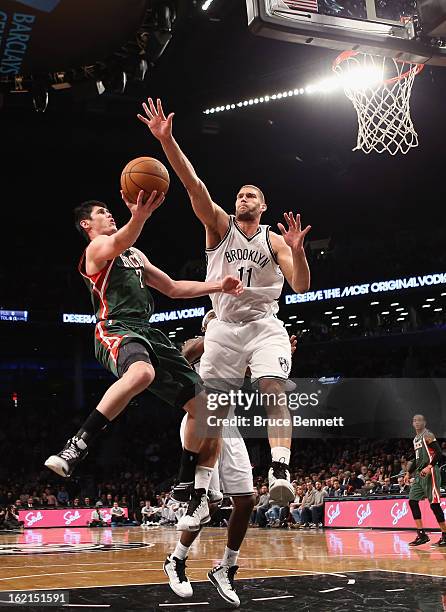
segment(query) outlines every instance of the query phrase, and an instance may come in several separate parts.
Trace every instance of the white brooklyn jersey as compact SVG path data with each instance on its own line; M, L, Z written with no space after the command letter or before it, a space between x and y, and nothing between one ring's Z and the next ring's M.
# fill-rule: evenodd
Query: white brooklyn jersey
M260 225L257 231L252 237L248 238L237 224L235 218L231 214L228 230L219 245L212 249L206 249L207 263L207 281L218 281L227 275L232 275L241 279L244 287L244 293L238 297L221 293L210 295L213 307L219 320L232 323L238 323L261 319L275 315L278 310L278 300L282 291L284 278L276 259L270 242L269 233L270 228L266 225Z

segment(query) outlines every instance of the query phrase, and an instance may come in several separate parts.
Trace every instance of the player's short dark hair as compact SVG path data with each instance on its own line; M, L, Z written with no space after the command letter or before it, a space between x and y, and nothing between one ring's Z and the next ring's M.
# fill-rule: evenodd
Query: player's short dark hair
M89 200L84 202L77 206L74 210L74 214L75 226L81 235L85 240L90 241L87 234L80 224L81 220L91 219L91 214L92 210L96 207L101 207L108 208L107 205L100 201L96 200Z
M255 189L258 193L260 197L261 202L264 203L265 203L265 197L263 191L258 187L252 184L245 184L247 185L243 185L242 188L246 188L249 187Z

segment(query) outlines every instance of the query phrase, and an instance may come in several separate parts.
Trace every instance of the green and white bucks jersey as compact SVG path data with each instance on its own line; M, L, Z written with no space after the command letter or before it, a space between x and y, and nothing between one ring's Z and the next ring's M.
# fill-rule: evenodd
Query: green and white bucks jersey
M126 250L120 255L109 261L103 269L94 275L87 275L85 267L85 251L82 256L79 265L79 271L83 277L90 291L93 307L97 320L118 319L138 319L148 322L153 311L153 298L144 280L144 263L142 257L134 247Z
M211 294L212 305L219 320L232 323L247 322L273 316L278 312L278 300L283 289L284 278L274 254L269 237L270 226L260 225L256 233L251 237L247 237L238 225L235 219L231 214L228 230L218 246L211 249L206 249L207 267L206 281L220 281L225 275L232 275L240 278L245 289L243 294L237 297L221 293Z
M417 472L419 472L430 463L434 454L434 450L430 449L426 440L426 437L431 440L435 440L434 434L426 429L424 431L416 436L413 441L414 448L415 454L415 468Z

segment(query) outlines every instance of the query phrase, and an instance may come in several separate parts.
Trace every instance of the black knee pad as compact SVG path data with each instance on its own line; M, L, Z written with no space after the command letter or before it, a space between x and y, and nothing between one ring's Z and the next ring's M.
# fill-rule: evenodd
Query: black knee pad
M409 505L412 512L412 515L415 520L417 520L421 519L421 511L419 506L419 502L415 500L409 500Z
M119 377L122 377L132 364L139 361L142 361L149 364L152 364L148 351L142 343L134 341L124 344L119 350L117 368Z
M440 503L431 503L430 506L437 520L437 522L441 523L445 522L445 517L442 509Z

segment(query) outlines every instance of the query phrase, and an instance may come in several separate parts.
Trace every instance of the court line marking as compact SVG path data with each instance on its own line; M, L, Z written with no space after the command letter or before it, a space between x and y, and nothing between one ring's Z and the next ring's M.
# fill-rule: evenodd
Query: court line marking
M209 605L209 602L189 602L185 603L176 603L168 604L170 603L164 604L159 604L158 603L159 607L163 607L182 606L192 606L205 605Z
M446 578L446 575L432 574L431 574L416 572L397 570L380 569L374 571L380 571L386 572L403 574L416 575L431 577L440 578ZM373 571L375 570L365 570L368 571Z
M261 601L272 600L289 598L293 598L296 596L291 595L287 595L285 596L277 596L261 598L252 598L252 601Z
M333 588L324 590L320 590L319 593L327 593L336 591L345 589L343 588L345 587L335 587Z
M389 592L400 592L406 590L404 589L387 589L384 591Z
M91 585L81 586L59 587L57 588L75 590L80 589L109 588L116 587L139 586L167 585L167 582L151 582L149 583L135 583ZM8 589L8 592L43 591L48 591L48 589L53 587L44 587L40 588L31 588ZM309 576L316 575L330 575L326 572L308 572L305 574L300 574ZM266 578L285 578L298 577L296 576L287 576L282 574L278 575L267 576ZM248 580L265 579L265 576L252 576L248 578L244 578L243 580ZM373 570L354 570L348 572L350 573L359 573L362 571L376 571L372 569ZM207 580L192 580L193 583L207 583ZM43 576L46 574L36 575L39 576ZM0 589L0 593L5 592Z
M349 579L347 584L350 585L355 584L356 582L356 580L354 579Z
M133 583L97 585L87 585L64 587L58 587L60 588L73 590L101 588L123 587L132 586L142 586L163 585L168 583L166 582L152 582L150 583ZM439 578L445 578L446 576L430 574L426 574L395 570L372 568L367 569L355 570L346 570L349 574L369 572L376 572L383 571L389 573L411 574ZM53 587L47 587L27 589L22 587L18 589L8 589L8 592L45 591ZM300 576L325 575L333 575L338 576L340 575L327 572L307 572L304 574L300 574ZM267 576L266 578L289 578L294 576L287 576L282 574L278 575ZM242 579L247 580L265 579L265 576L251 576L247 578ZM29 576L32 577L37 577L48 576L51 574L39 574L36 576ZM190 581L196 583L201 583L206 582L205 580ZM23 575L16 578L25 578ZM257 567L256 571L261 571ZM0 593L5 592L0 589ZM294 570L297 571L306 571L304 570ZM80 573L84 572L76 572Z
M109 604L63 604L62 607L77 607L96 608L109 608L112 606Z

